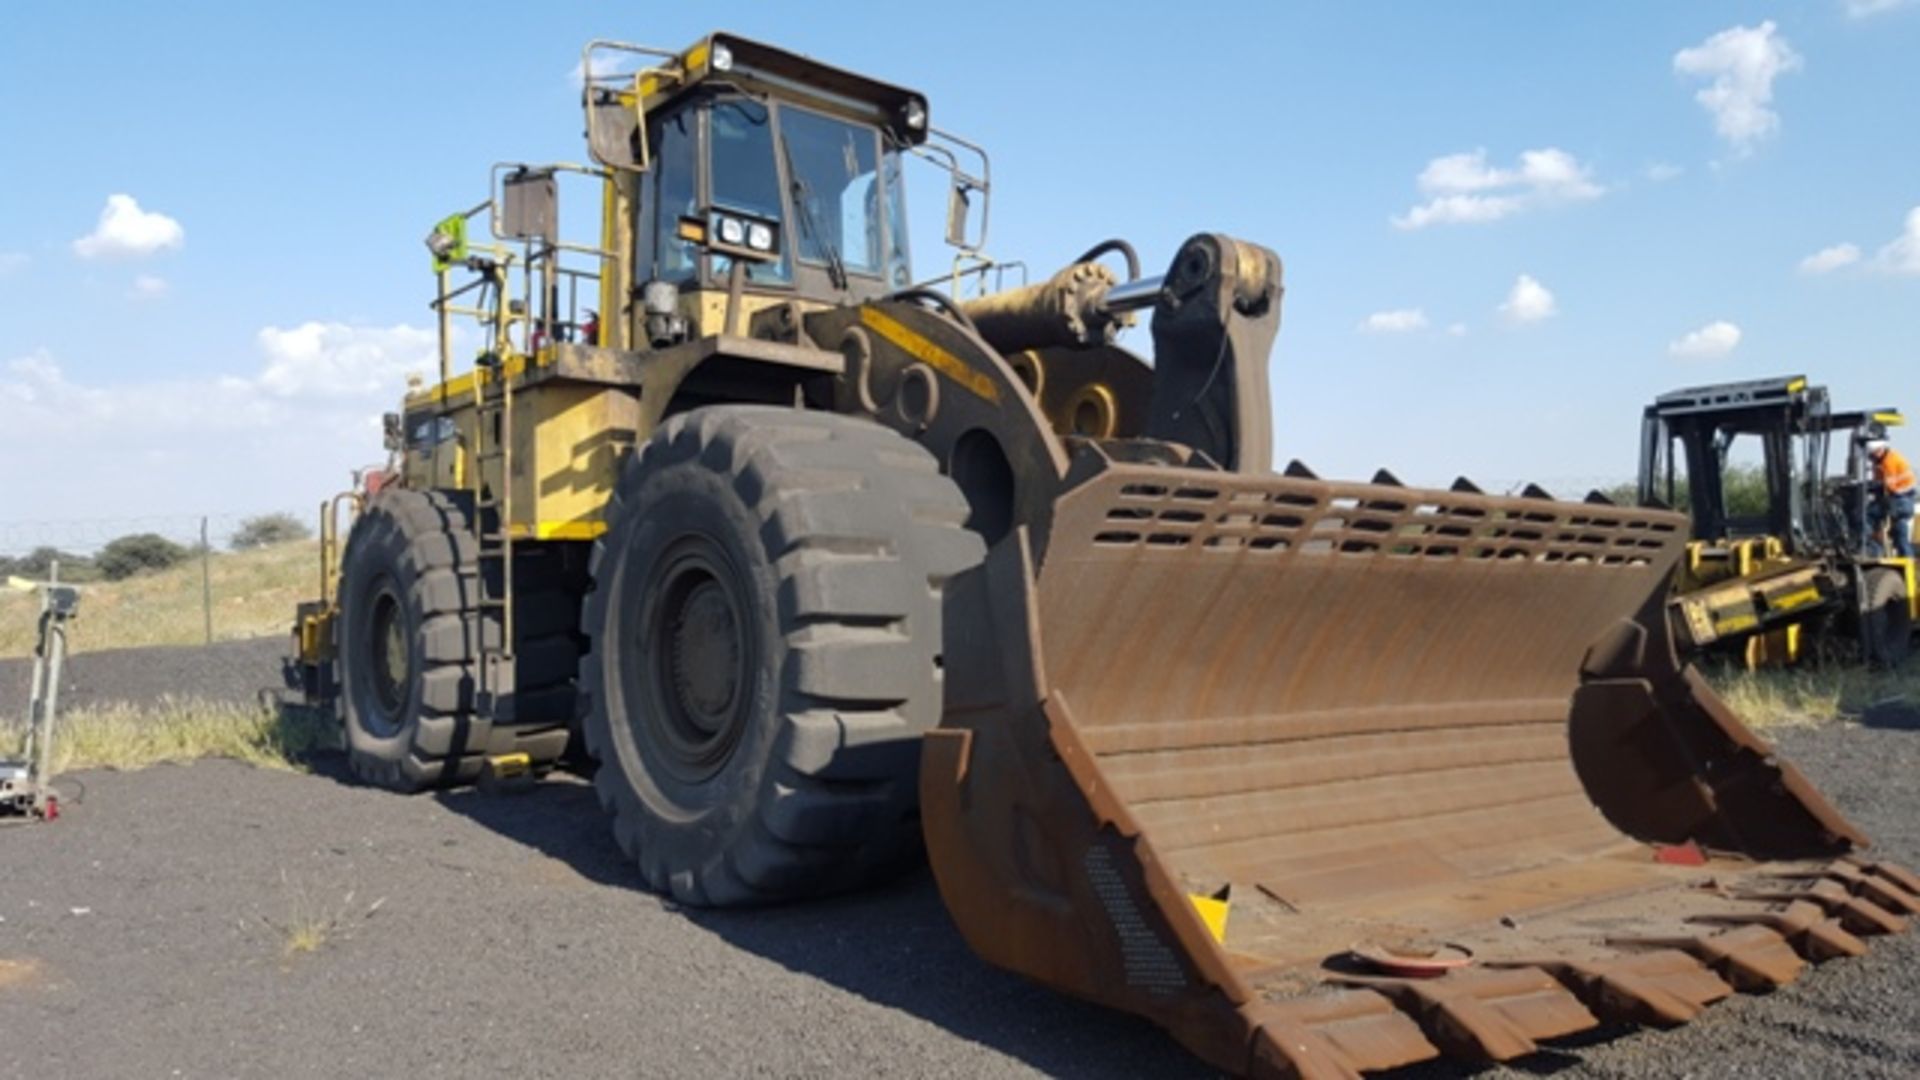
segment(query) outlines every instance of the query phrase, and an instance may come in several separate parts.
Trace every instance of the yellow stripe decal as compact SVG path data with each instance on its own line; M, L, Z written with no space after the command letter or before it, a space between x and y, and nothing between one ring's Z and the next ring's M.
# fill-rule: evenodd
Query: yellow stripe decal
M492 381L491 372L484 369L476 369L450 379L444 386L444 393L450 404L461 404L453 399L472 396L475 391L475 378L481 378L483 384ZM442 391L442 386L436 384L407 394L405 399L407 406L422 405L434 402ZM527 366L526 357L521 354L509 354L503 367L507 378L517 377L525 371Z
M965 389L990 402L998 404L999 390L990 378L933 342L874 307L861 307L861 319L863 323L904 351L932 367Z
M1758 619L1751 615L1739 615L1717 620L1714 625L1716 630L1723 634L1731 633L1750 628L1758 625Z
M1787 610L1819 601L1821 597L1820 591L1812 586L1778 596L1768 598L1768 605L1777 610Z

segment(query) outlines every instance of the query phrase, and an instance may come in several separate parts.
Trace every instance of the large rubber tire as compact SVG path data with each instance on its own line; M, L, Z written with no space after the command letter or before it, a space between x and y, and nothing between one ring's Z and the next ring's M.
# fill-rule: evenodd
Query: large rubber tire
M1862 619L1862 650L1868 665L1884 668L1895 668L1906 662L1912 651L1913 620L1904 573L1891 567L1871 567L1863 573L1862 586L1865 592Z
M471 780L479 775L488 741L487 723L473 712L480 635L490 623L479 614L475 543L466 509L444 493L388 488L374 495L351 529L342 560L338 646L340 681L337 708L345 730L351 771L365 782L404 793Z
M942 708L942 593L947 579L982 559L984 544L963 526L969 506L927 450L866 420L774 407L720 405L672 417L627 464L608 509L609 529L594 550L584 623L590 646L582 667L586 742L599 763L594 782L624 852L637 862L650 886L692 906L752 905L846 890L899 870L919 852L917 781L920 735L938 722Z

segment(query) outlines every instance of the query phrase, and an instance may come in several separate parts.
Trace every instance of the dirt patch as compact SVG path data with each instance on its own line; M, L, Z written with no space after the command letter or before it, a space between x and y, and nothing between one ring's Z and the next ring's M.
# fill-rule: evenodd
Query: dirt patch
M32 959L12 959L0 958L0 991L30 987L43 982L43 966L40 961Z

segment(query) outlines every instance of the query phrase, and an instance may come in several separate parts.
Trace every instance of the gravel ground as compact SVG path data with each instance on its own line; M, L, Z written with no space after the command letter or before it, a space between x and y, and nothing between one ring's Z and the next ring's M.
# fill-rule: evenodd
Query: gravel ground
M1205 1076L1204 1070L1149 1025L1055 995L984 966L964 948L925 871L893 887L840 900L739 914L686 913L645 892L615 850L586 786L556 778L521 796L466 792L411 799L345 785L332 758L314 775L279 774L221 762L77 776L87 792L57 824L0 833L7 860L0 896L0 1077L455 1075L479 1070L505 1076ZM1686 1028L1567 1047L1487 1077L1913 1076L1920 1073L1920 932L1876 940L1868 957L1823 965L1780 994L1723 1003ZM1781 747L1896 859L1920 867L1920 713L1886 712L1860 724L1783 733ZM287 952L293 931L319 925L326 940L312 953ZM1407 1076L1463 1076L1461 1069L1425 1068Z
M261 690L283 686L279 665L289 646L285 634L266 637L219 642L209 646L164 646L72 653L65 662L59 707L64 710L123 702L148 703L169 695L211 701L256 702ZM14 720L25 715L31 692L32 658L0 658L0 721Z

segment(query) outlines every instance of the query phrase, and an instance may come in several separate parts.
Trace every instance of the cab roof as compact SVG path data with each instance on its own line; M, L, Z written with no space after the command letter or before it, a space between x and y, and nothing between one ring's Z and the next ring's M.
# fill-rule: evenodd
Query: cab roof
M656 68L640 75L639 86L643 107L648 113L669 105L701 89L719 84L799 102L858 121L876 124L901 143L916 145L925 141L928 131L926 99L923 94L815 61L809 57L729 33L717 32L707 35L679 54L679 73ZM909 123L910 114L917 111L919 125Z

